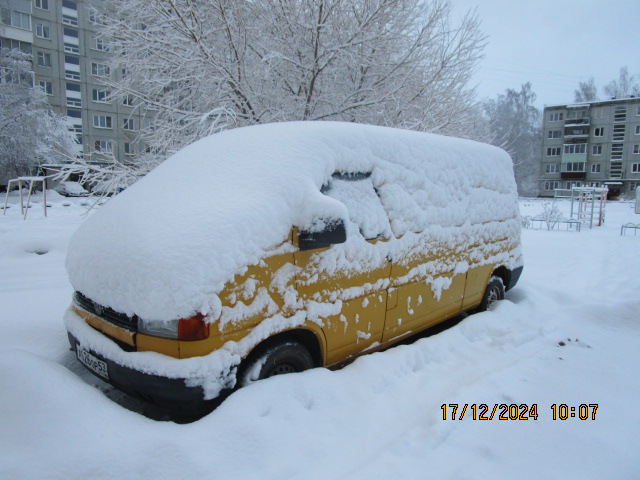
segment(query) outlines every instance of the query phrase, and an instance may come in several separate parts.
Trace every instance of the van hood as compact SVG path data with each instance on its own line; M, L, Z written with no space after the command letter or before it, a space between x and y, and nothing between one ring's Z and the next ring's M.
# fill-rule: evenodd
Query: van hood
M345 205L319 192L333 172L369 172L388 213L395 236L434 225L461 226L473 218L476 223L504 219L505 210L517 218L517 197L510 157L503 151L490 145L431 134L338 122L291 122L241 128L207 137L177 152L148 175L111 200L86 220L71 239L66 264L72 287L98 303L131 316L135 314L147 320L168 320L187 317L197 312L208 314L220 309L217 295L228 281L286 241L292 226L309 229L318 218L346 218Z

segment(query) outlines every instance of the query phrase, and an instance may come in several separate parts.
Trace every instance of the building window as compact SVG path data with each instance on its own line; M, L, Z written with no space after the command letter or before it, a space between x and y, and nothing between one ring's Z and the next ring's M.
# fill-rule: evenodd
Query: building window
M127 155L134 155L135 153L133 145L131 143L125 142L124 145L124 153Z
M111 141L97 140L94 143L94 148L96 152L108 153L112 153L113 151L113 142Z
M611 160L622 160L623 156L623 148L624 144L620 143L613 143L611 149Z
M50 27L47 25L39 23L37 23L36 26L36 36L40 38L46 39L50 39Z
M562 171L565 172L585 172L585 162L569 162L567 163L563 163L562 166Z
M126 106L133 106L134 101L134 97L131 95L126 95L123 99L122 104Z
M602 155L602 145L593 145L592 148L592 154L596 156L601 155Z
M615 141L624 141L625 133L625 124L617 124L619 125L614 125L613 130L612 140Z
M66 106L80 108L82 107L82 102L80 98L67 97L66 102Z
M67 109L67 116L73 118L82 118L81 112L82 111L78 110Z
M601 164L597 163L599 164L592 164L591 167L591 173L600 173L601 171Z
M616 106L614 110L614 122L622 122L626 121L626 106Z
M24 53L30 55L32 52L32 47L31 43L23 42L18 40L12 39L4 38L0 36L0 48L9 49L14 49L19 50Z
M571 189L574 187L581 187L581 182L577 181L578 182L566 182L566 189Z
M66 25L77 27L78 25L78 19L74 17L69 15L63 14L62 17L62 23Z
M93 126L97 128L112 128L112 117L103 115L94 115L93 118Z
M78 55L80 54L80 49L78 45L74 45L70 43L69 43L64 42L64 52L66 53L70 53Z
M635 133L636 135L640 135L640 125L639 125L635 127Z
M68 91L79 92L77 93L81 92L81 88L80 84L72 83L68 83L67 81L66 86L66 90Z
M636 144L633 147L633 153L636 154L640 154L640 145Z
M93 44L93 48L96 50L103 51L109 51L109 49L104 39L100 38L94 38Z
M564 114L561 112L554 112L549 114L549 121L553 122L562 121L563 119Z
M586 154L586 149L587 145L588 144L585 143L581 144L570 144L564 145L564 154Z
M35 7L43 10L49 10L49 1L47 0L35 0Z
M92 62L91 65L91 69L92 75L100 77L108 77L110 74L110 67L107 65L99 63Z
M124 119L123 126L123 130L134 130L134 120L132 119Z
M557 181L548 181L546 182L545 183L545 190L553 190L559 188L559 182Z
M63 30L64 36L65 36L77 39L79 38L79 34L78 30L71 28L66 28L66 26Z
M547 148L547 156L549 157L556 156L560 156L561 152L561 148L559 147L549 147L551 148Z
M561 138L561 133L563 133L559 130L550 130L548 133L548 138L550 139L554 139Z
M594 136L599 137L605 136L604 135L604 127L598 127L594 129Z
M81 80L80 73L69 70L65 70L65 79L70 80L79 81Z
M635 163L631 165L632 169L632 173L640 173L640 163Z
M77 2L69 0L63 0L63 2L62 3L64 8L66 8L77 11Z
M547 164L546 167L546 173L554 173L558 172L558 165L556 164Z
M72 56L68 55L65 55L64 58L65 63L68 64L79 66L80 64L80 59L77 57Z
M15 10L11 10L8 8L2 8L0 11L0 17L1 23L16 28L24 30L31 30L31 14L25 13Z
M37 52L37 62L38 66L45 67L52 67L51 53Z
M47 95L53 95L53 89L52 82L46 81L41 80L40 82L39 80L39 85Z
M579 110L571 109L573 110L569 110L567 117L569 119L576 119L585 118L587 115L587 110L583 109L577 109Z
M105 90L93 89L92 92L92 97L94 102L101 103L110 103L110 98L109 98L111 93L109 90Z

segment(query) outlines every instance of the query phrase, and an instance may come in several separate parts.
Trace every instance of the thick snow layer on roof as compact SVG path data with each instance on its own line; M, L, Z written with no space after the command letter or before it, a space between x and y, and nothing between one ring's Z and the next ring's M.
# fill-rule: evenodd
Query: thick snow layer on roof
M381 227L384 234L410 238L409 233L435 227L455 227L517 217L516 189L509 156L498 148L466 140L388 128L333 122L293 122L242 128L207 137L179 151L150 174L106 204L80 227L71 241L66 263L72 286L94 300L129 315L136 314L146 319L166 320L189 316L196 312L209 313L218 305L216 295L227 282L249 265L254 264L286 240L292 227L310 228L321 219L347 218L347 208L338 195L323 195L320 190L334 172L368 172L390 222ZM381 217L380 212L371 212L372 221ZM375 225L366 224L366 230L376 230Z

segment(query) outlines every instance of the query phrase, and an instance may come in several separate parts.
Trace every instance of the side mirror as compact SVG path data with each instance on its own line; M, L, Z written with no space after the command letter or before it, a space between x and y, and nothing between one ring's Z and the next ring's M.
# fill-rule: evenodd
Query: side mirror
M328 247L334 244L344 243L346 240L346 228L343 220L339 219L327 225L324 230L316 232L299 232L298 239L299 248L301 251Z

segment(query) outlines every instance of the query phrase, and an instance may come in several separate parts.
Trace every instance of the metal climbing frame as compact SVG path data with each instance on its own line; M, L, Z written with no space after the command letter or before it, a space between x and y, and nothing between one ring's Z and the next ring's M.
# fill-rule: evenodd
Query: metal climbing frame
M43 186L43 200L44 216L47 216L46 185L46 177L18 177L18 178L9 180L5 197L4 212L5 215L6 213L9 195L11 188L16 183L19 189L21 213L23 215L23 219L26 219L33 190L34 184L38 182L41 182ZM24 205L23 196L23 183L29 187L26 205Z
M608 188L588 187L572 187L571 190L566 190L556 189L555 194L556 198L565 198L570 195L571 201L571 219L579 220L581 224L588 225L590 229L594 226L600 226L604 223L606 203ZM569 195L564 194L569 192Z

